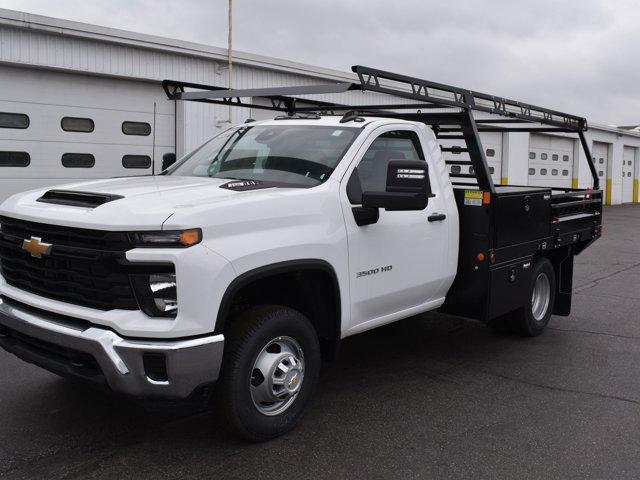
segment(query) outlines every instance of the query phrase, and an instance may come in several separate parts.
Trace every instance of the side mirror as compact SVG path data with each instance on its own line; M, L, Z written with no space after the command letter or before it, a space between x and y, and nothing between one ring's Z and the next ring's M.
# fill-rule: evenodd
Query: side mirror
M427 162L423 161L393 160L388 163L386 187L386 192L363 192L362 197L362 208L383 208L388 211L400 211L423 210L427 207L429 198L433 196L430 185Z
M176 162L176 157L175 153L165 153L162 158L162 171L166 170L168 168Z

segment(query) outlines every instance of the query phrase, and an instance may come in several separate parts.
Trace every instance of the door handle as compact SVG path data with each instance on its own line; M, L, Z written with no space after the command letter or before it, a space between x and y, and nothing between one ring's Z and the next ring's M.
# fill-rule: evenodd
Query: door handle
M434 213L428 217L428 221L431 222L442 221L446 219L446 215L444 214Z

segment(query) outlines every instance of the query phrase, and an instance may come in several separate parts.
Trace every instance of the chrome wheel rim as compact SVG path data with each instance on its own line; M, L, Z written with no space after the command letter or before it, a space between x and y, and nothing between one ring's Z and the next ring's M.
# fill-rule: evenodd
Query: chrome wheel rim
M305 368L303 351L298 342L290 337L283 336L275 338L266 344L257 356L251 372L250 387L251 396L255 407L261 413L268 416L273 416L281 414L291 406L297 397L302 387Z
M549 277L544 273L540 273L537 277L534 284L531 303L533 316L536 321L542 321L546 315L550 302L551 291Z

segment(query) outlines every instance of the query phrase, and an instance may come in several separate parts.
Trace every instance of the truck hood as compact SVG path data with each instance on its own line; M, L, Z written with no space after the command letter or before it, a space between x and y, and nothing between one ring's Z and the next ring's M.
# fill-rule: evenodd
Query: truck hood
M286 191L297 191L301 189L281 188L260 188L252 190L238 191L221 188L222 185L229 183L231 179L169 176L145 176L92 181L34 190L12 196L0 206L0 214L31 221L83 228L93 228L107 230L124 230L161 229L166 220L179 210L183 212L197 209L210 208L219 203L251 198L279 195ZM93 208L81 206L46 203L37 200L49 190L61 190L71 192L87 192L121 197Z

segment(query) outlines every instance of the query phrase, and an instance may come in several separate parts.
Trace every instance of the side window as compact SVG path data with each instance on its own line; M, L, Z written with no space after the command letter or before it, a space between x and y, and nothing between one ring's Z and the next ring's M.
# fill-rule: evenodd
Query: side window
M124 155L122 158L122 164L124 168L131 169L146 169L151 167L151 157L144 155Z
M63 117L61 121L61 127L64 131L69 132L75 132L90 133L94 131L95 125L92 119L88 118L67 117Z
M425 161L418 135L412 131L391 131L382 134L376 138L366 152L349 180L347 187L347 194L351 203L360 203L362 192L367 191L383 192L386 188L387 171L389 162L393 160L418 160Z
M28 167L30 164L30 156L27 152L5 151L0 151L0 167Z
M151 124L143 122L124 121L121 126L122 132L126 135L149 136L151 132Z
M62 165L66 168L92 168L95 164L95 158L92 154L74 153L64 153L61 159Z
M0 128L25 129L29 127L30 123L29 117L25 114L17 113L12 113L0 112Z

